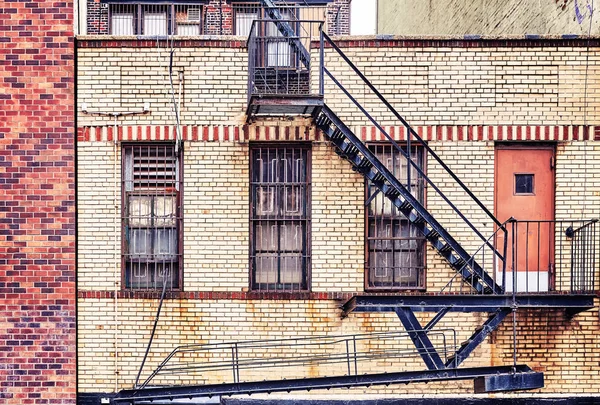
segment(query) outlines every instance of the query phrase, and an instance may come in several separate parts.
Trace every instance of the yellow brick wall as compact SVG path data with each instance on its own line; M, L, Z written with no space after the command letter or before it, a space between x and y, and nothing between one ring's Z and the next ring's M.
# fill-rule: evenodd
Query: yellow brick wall
M186 142L184 148L184 291L243 292L248 288L248 238L249 142ZM329 300L296 300L168 299L164 306L148 367L152 370L176 345L224 343L236 340L263 339L402 331L401 323L394 314L353 314L341 320L339 306L343 301ZM322 141L313 139L312 147L312 292L362 292L364 283L364 181ZM79 298L79 379L81 392L111 391L131 386L141 361L156 312L157 299L110 298ZM112 291L120 281L119 250L115 251L115 231L120 236L114 186L120 175L120 148L111 142L80 142L78 154L79 244L79 291ZM574 389L593 392L594 382L582 381L567 387L561 378L570 363L559 355L562 346L594 339L598 328L597 319L589 312L570 321L559 311L549 311L543 315L531 310L520 317L519 363L531 364L547 374L545 393ZM557 151L557 208L572 204L574 210L585 191L592 202L585 216L593 214L597 204L595 173L600 169L600 160L593 156L600 149L597 142L584 145L560 144ZM493 206L493 142L450 142L431 142L432 147L488 206ZM466 362L465 366L509 364L512 358L511 323L508 319L498 334L478 348ZM460 344L486 319L486 314L456 314L447 316L436 328L447 331ZM428 247L427 284L429 293L441 290L454 274L439 255ZM429 187L427 197L428 209L460 240L465 239L469 245L469 236L441 206ZM423 369L422 361L414 356L391 362L372 361L362 365L367 371ZM461 192L428 162L428 173L456 201ZM470 383L431 385L438 393L470 392ZM418 393L419 384L405 387L351 391L370 393ZM335 368L313 367L293 370L295 374L337 373ZM555 326L565 331L548 346L543 343L546 335ZM484 229L492 227L472 207L467 210ZM580 184L572 186L579 169L590 175ZM275 377L289 371L274 369L259 375ZM230 374L207 376L207 381L220 381ZM587 359L582 359L583 368L596 370ZM431 315L422 314L418 316L424 325ZM117 181L116 198L120 203L120 185ZM246 378L257 377L246 371ZM552 352L540 354L545 347ZM576 351L573 358L583 355Z
M337 301L329 300L309 301L303 300L165 300L160 321L142 379L147 377L176 346L197 344L206 345L249 340L298 338L403 331L395 314L352 314L349 318L341 319ZM117 383L118 389L130 388L139 369L151 331L158 304L157 300L132 299L119 299L115 316L115 301L111 299L88 299L79 300L79 389L83 392L111 392ZM284 377L291 378L343 374L347 371L346 362L324 366L315 365L308 367L251 369L241 370L241 380L259 380ZM441 331L432 333L432 341L442 349L441 330L447 339L446 343L449 348L456 343L460 345L485 318L484 314L450 315L436 328ZM423 362L413 353L402 357L389 357L359 362L359 373L423 369ZM231 368L220 372L208 372L161 377L154 383L231 382ZM396 350L412 349L412 342L405 336L392 341L357 341L357 351ZM210 365L217 361L230 361L231 352L219 349L174 358L172 365L180 365L182 361L198 360ZM490 344L480 346L465 364L469 366L484 366L489 364ZM328 353L329 348L322 346L307 347L299 345L281 353L287 356ZM397 387L364 389L365 393L416 393L420 388L410 385ZM469 383L446 384L450 392L469 392ZM241 360L263 356L267 353L256 350L252 353L240 349L239 354ZM343 343L335 346L342 354L346 350ZM421 315L423 324L429 319L429 315ZM272 356L276 348L271 348L267 354ZM118 354L116 362L114 356L115 344ZM435 384L441 388L445 384ZM337 394L348 393L341 390Z
M109 290L120 288L121 274L121 241L121 167L120 163L121 155L121 147L111 142L78 142L78 151L77 180L78 188L78 203L77 207L78 219L78 265L77 276L80 289Z
M593 62L586 68L587 59L594 60L599 57L598 49L592 48L588 54L585 48L491 48L418 48L384 47L374 48L345 47L341 48L350 59L381 92L401 115L412 125L578 125L597 122L600 117L598 107L600 100L597 92L587 91L587 114L583 108L587 73L587 86L596 86L600 78L598 68ZM332 50L326 50L325 65L358 102L383 125L399 125L380 101ZM326 103L349 125L372 125L330 79L325 80Z
M600 51L595 48L561 46L557 47L436 47L386 47L342 48L346 54L404 117L413 125L575 125L592 124L600 119L600 97L597 92L584 90L595 88L600 80L600 68L593 62L600 57ZM174 120L168 71L170 50L158 45L154 48L82 48L78 50L78 125L111 125L113 119L80 112L82 103L87 103L89 112L113 112L140 111L146 101L150 103L150 113L121 119L130 124L172 125ZM188 125L243 123L247 92L247 52L245 48L176 48L174 55L174 92L179 95L179 82L181 77L181 122ZM365 108L385 125L396 125L397 121L383 109L379 101L332 49L325 52L325 65ZM372 125L326 76L325 85L325 102L350 125ZM314 62L312 79L316 90L319 65ZM313 59L318 57L318 50L312 50Z
M158 46L154 48L87 48L79 50L77 83L78 125L91 125L101 123L112 123L112 119L97 115L81 113L82 103L87 103L89 113L114 113L143 110L144 103L149 103L151 113L127 117L125 121L131 124L150 123L157 125L174 124L172 96L169 78L169 63L170 49ZM185 48L175 50L173 66L176 100L181 100L181 121L187 124L240 122L246 107L247 69L247 51L242 48Z
M183 73L182 124L201 133L184 141L184 293L241 293L248 290L249 214L249 142L276 138L274 134L289 128L295 140L312 142L311 282L313 294L364 292L364 180L339 158L309 122L274 119L243 127L246 98L246 54L244 49L180 49L176 51L175 67ZM449 125L456 134L460 125L597 125L597 93L589 93L587 117L582 113L584 50L578 49L432 49L366 48L347 51L409 120L413 124L430 126ZM142 358L156 312L157 299L131 298L111 291L120 289L120 147L109 140L112 118L79 113L78 124L86 130L78 145L78 285L80 292L78 314L79 390L83 392L109 392L131 386ZM228 299L195 298L166 300L146 372L154 367L177 345L219 343L240 340L382 332L403 330L394 314L353 314L342 320L339 307L344 301L329 299ZM173 138L173 116L168 94L164 49L79 49L78 103L86 102L90 111L116 112L138 110L150 99L150 114L118 118L117 123L130 129L142 124L161 129L156 139ZM583 371L592 376L598 373L598 358L584 354L598 348L598 328L597 308L569 320L559 311L519 312L519 363L530 363L547 374L543 393L597 392L599 384L590 377L576 379ZM556 219L600 217L600 142L558 142L556 164ZM493 210L494 141L461 141L453 137L453 141L430 141L430 145L489 209ZM508 318L501 330L474 352L464 366L510 364L512 330ZM427 173L487 236L494 230L492 224L443 173L439 165L428 158ZM471 252L481 245L428 187L427 208ZM464 382L331 392L336 395L361 393L398 394L426 392L444 394L472 392L472 382ZM487 314L459 314L448 316L437 327L455 333L459 345L486 319ZM427 248L427 292L439 292L454 274L439 255ZM327 102L353 126L367 125L331 87L327 87ZM363 372L387 369L424 369L421 359L411 357L392 362L373 362ZM355 82L349 83L368 107L376 107L372 98ZM103 140L85 140L85 132L97 128ZM346 68L333 61L329 66L344 78L348 77ZM332 373L338 371L315 367L293 373ZM590 65L588 84L597 83L597 71ZM257 377L281 376L282 370L270 370ZM495 139L502 139L501 127L493 127ZM211 382L230 376L226 373L209 377ZM224 137L237 129L240 140ZM391 126L393 122L379 110L374 110ZM432 315L424 314L418 317L424 324ZM212 135L204 142L202 128Z
M185 144L184 153L184 265L186 270L184 276L184 290L199 291L239 291L248 286L249 197L249 165L248 146L232 143L219 143L194 142Z

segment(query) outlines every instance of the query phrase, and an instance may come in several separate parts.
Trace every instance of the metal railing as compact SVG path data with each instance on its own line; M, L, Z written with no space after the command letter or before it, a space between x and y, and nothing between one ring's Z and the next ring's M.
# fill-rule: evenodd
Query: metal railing
M248 99L254 95L280 95L284 96L301 95L314 95L318 94L310 83L313 81L311 69L312 62L308 50L313 39L317 39L322 27L322 21L289 20L280 20L276 23L271 20L253 20L248 41ZM321 86L319 77L319 91Z
M600 235L598 235L598 219L593 219L582 224L578 223L576 228L573 224L566 228L565 232L565 236L571 239L570 282L570 288L571 292L592 292L600 289L600 286L597 279L597 274L599 271L600 258L598 257L600 248L599 243Z
M252 381L261 381L269 377L273 379L328 376L335 375L358 375L370 372L398 371L403 368L420 361L420 354L413 344L408 332L388 332L379 333L247 341L198 345L186 345L175 348L152 372L145 381L135 388L141 389L152 386L174 385L191 381L195 383L236 383ZM424 347L421 351L435 351L446 359L453 355L458 347L456 330L452 329L437 329L426 331L434 347Z
M248 36L251 31L252 24L254 20L269 20L268 9L263 6L258 2L253 3L235 3L232 5L233 19L233 32L235 35ZM316 6L300 3L277 2L277 10L283 19L295 21L320 21L324 23L324 29L327 30L327 18L328 12L326 6ZM314 37L318 37L319 31L311 33Z
M494 278L499 285L503 286L506 294L583 293L592 293L600 288L597 274L600 269L598 220L517 220L512 218L505 223L507 228L506 241L503 233L496 232L489 238L490 242L499 245L508 244L505 270L481 256L480 250L473 255L484 268L495 268ZM442 293L470 293L470 287L465 281L456 276L442 289Z
M595 274L598 270L598 243L597 220L513 220L508 225L508 242L510 247L507 255L506 282L505 286L508 292L527 293L565 292L570 293L589 293L594 291L596 286Z
M449 219L441 225L453 224L448 230L452 233L461 235L460 245L467 251L476 251L479 256L489 257L489 261L503 269L506 264L505 257L505 246L497 246L484 234L485 230L506 235L507 231L505 227L443 160L408 123L333 41L327 34L323 33L322 43L345 62L338 78L333 71L340 65L337 61L330 71L328 62L330 55L324 57L323 74L329 79L327 94L332 93L333 101L331 108L339 107L344 109L344 114L358 116L374 127L379 135L393 146L404 160L404 164L411 168L408 173L416 173L408 176L406 188L413 194L417 192L419 183L429 188L428 205L435 208L431 214ZM412 146L423 147L427 169L419 167L411 155ZM388 129L390 121L401 126L394 129L404 133L404 142L401 146ZM366 95L369 97L369 110L358 100ZM426 171L442 181L434 182L430 176L426 175ZM386 125L381 124L381 117L386 116ZM345 80L349 81L347 87L341 82ZM487 272L491 271L479 263ZM451 192L453 200L448 197Z

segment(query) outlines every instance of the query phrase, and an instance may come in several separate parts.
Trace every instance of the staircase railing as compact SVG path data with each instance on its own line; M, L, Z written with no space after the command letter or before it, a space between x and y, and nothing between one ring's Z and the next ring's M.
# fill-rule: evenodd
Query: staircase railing
M567 293L592 293L598 288L596 274L599 270L599 251L600 235L598 231L598 219L591 220L512 220L507 224L509 249L507 256L507 265L504 285L507 292L528 293L562 292Z
M253 96L313 96L320 95L322 76L318 78L318 86L313 86L311 63L307 49L312 41L322 30L322 21L302 20L277 20L279 26L287 28L284 35L280 32L273 20L253 20L248 41L248 101Z
M495 231L485 241L471 256L471 261L466 263L463 267L471 266L476 262L485 269L495 269L498 265L495 255L490 253L485 247L492 243L496 246L500 245L502 248L502 257L507 258L508 240L504 239L503 243L498 243L498 237L500 233L504 235L507 230L506 225L513 220L512 218L502 223L502 227L497 227ZM471 284L468 279L461 277L462 271L458 271L441 290L440 293L468 294L472 292ZM503 265L493 278L496 283L501 286L506 286L506 266Z
M240 341L226 343L185 345L176 347L137 388L141 389L152 386L180 384L188 380L197 383L235 383L264 380L265 378L276 379L338 375L360 375L375 370L388 372L399 371L419 358L420 353L411 342L411 336L408 331L330 336L322 336L264 340ZM432 346L420 349L438 353L446 362L459 348L456 330L447 328L423 331L431 340Z
M324 73L345 96L384 137L405 159L407 169L406 186L409 191L416 191L414 186L418 181L422 181L435 192L435 196L453 212L457 219L471 231L474 237L468 238L471 246L465 246L465 249L475 249L479 246L479 253L483 250L488 250L493 258L494 270L500 269L501 274L505 273L506 263L506 239L507 229L452 170L442 159L408 123L333 41L326 33L322 32L322 41L326 47L333 49L354 73L353 82L358 77L360 83L367 87L371 93L375 95L383 105L379 105L378 109L391 113L395 121L400 123L406 134L406 147L401 146L384 127L356 98L327 67L327 62L324 63L323 69ZM495 229L495 233L504 234L504 245L497 247L495 241L488 238L482 232L467 216L425 172L424 168L418 166L411 157L411 146L420 145L430 159L437 164L438 170L451 178L454 184L466 194L466 200L470 202L471 208L478 207L491 226ZM411 178L411 172L417 172L417 179ZM357 87L355 82L352 87ZM463 229L459 233L464 234ZM477 239L480 243L474 243Z

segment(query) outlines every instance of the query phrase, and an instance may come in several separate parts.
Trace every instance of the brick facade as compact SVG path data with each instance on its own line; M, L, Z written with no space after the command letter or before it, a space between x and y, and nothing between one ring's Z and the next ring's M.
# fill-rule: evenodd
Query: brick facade
M75 286L75 180L74 72L73 3L44 1L32 3L5 1L0 7L0 155L0 186L3 196L0 202L0 353L0 402L4 404L74 404L76 399L75 318L76 295Z
M339 305L353 295L364 293L365 257L364 179L339 157L309 119L267 119L245 124L246 82L246 52L237 42L178 42L173 64L183 73L182 122L184 169L184 291L168 295L146 371L158 364L176 345L241 340L396 331L402 328L395 314L353 314L341 320ZM585 60L598 58L598 47L587 48L584 41L556 41L552 50L535 41L452 41L442 42L391 40L383 44L371 39L342 42L345 51L415 127L417 131L488 207L494 207L494 151L497 143L545 141L556 145L556 219L597 218L600 205L600 159L597 93L587 93L587 109L583 108ZM79 291L79 392L112 392L132 385L143 355L158 302L158 292L138 293L122 290L120 254L121 142L174 140L176 134L168 90L166 92L168 49L141 41L113 40L106 42L84 37L79 43L78 109L86 101L90 114L78 113ZM249 292L249 234L250 146L256 142L310 142L312 154L311 292L290 294ZM546 373L546 386L533 394L597 393L598 355L591 349L598 345L597 307L570 320L561 310L518 311L518 360ZM512 330L510 316L499 330L470 356L464 366L512 365ZM472 382L449 383L331 391L332 395L433 393L443 395L472 392ZM342 115L365 141L380 141L384 138L330 86L325 89L327 105ZM427 174L468 212L487 235L493 233L493 225L463 197L456 183L448 181L438 166L428 160ZM470 251L479 247L462 222L446 210L432 190L427 190L427 207ZM438 328L452 331L461 343L486 319L487 314L458 314L446 317ZM455 273L428 247L426 294L440 291ZM348 72L327 49L327 64L369 108L376 105L372 96L350 79ZM408 356L393 363L373 362L362 372L387 370L391 363L398 371L423 369L420 359ZM139 111L144 101L150 103L150 113L118 118L118 122L92 113ZM405 130L389 117L381 115L385 128L396 140L406 140ZM225 375L199 376L193 381L222 381ZM277 371L261 370L260 379L282 376ZM592 65L588 66L588 84L597 79ZM316 366L310 373L334 372ZM423 313L418 318L425 323L432 315ZM149 61L155 74L148 78ZM176 382L191 382L182 375Z
M227 0L210 0L203 3L203 20L202 35L234 35L234 21L235 17L232 2ZM314 11L307 11L300 14L299 18L308 20L323 19L326 21L327 32L332 35L347 35L350 33L349 29L350 11L349 0L335 0L326 6L326 16L318 16L314 14L320 10L317 6ZM107 3L101 3L100 0L87 0L87 35L107 35L110 33L109 22L109 8Z

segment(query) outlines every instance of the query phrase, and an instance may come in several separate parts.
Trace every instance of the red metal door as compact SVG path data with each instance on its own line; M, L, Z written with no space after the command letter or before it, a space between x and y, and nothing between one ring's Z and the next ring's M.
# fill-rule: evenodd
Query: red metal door
M518 292L538 292L547 291L552 288L553 280L554 254L554 212L555 183L554 178L554 147L509 147L496 148L495 189L495 209L497 218L502 222L512 217L518 222L507 224L508 233L508 242L505 283L508 291L513 291L514 281ZM502 234L497 241L500 248L504 242Z

